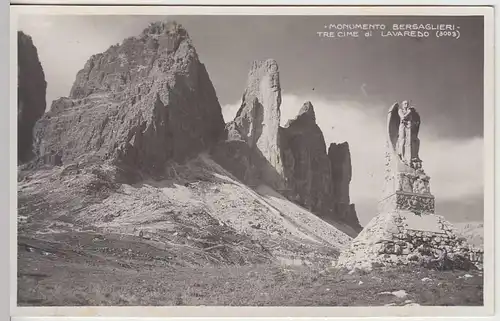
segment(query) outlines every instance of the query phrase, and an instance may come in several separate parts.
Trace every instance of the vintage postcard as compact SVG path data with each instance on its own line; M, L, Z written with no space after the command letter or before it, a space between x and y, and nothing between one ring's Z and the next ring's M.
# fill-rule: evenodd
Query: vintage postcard
M486 7L115 7L11 6L11 12L12 90L11 119L16 154L12 156L12 226L12 312L14 316L394 316L485 316L493 314L494 283L493 156L493 9Z

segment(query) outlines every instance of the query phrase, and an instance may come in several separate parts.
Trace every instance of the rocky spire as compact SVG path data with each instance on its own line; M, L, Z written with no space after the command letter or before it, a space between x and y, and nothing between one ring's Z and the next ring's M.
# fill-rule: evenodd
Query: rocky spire
M288 196L300 204L318 215L331 222L343 222L349 224L357 233L361 230L354 206L350 204L349 187L351 176L351 164L348 143L336 144L331 144L327 153L323 134L316 122L314 108L311 102L306 101L295 119L288 121L287 125L282 129L281 140L285 176L288 190Z
M314 108L310 102L305 102L298 115L295 119L288 121L287 125L282 129L282 149L287 187L289 190L288 196L300 204L316 214L320 214L327 208L330 201L331 188L330 173L330 166L326 151L325 141L322 132L315 121Z
M337 202L350 204L349 188L352 174L351 160L348 142L338 144L334 143L330 144L328 151L328 156L331 168L332 185L332 195Z
M269 162L272 167L275 168L278 173L282 173L282 167L279 146L278 132L280 121L281 92L278 67L276 61L272 59L262 61L257 61L253 62L252 67L248 75L247 86L244 93L241 106L235 119L238 128L242 133L249 144L256 147ZM246 122L248 114L254 115L253 122Z
M316 122L315 114L313 106L311 102L309 101L308 101L304 103L299 112L298 117L303 117L308 119L314 122Z
M39 59L37 49L34 44L31 37L20 30L18 33L18 162L27 162L32 156L33 128L37 120L45 113L46 105L46 89L47 85L43 69Z
M253 175L272 187L279 189L283 187L283 170L279 134L281 95L278 66L275 60L269 59L262 61L254 61L248 75L247 85L243 95L241 107L238 111L234 120L226 125L229 141L244 141L251 150L246 152L245 160L258 168Z
M310 101L304 103L297 116L283 127L279 127L280 117L281 93L278 68L275 60L270 60L254 62L248 76L247 86L244 93L241 106L236 115L235 119L226 125L227 140L214 151L213 157L234 175L248 184L268 184L290 199L329 221L342 221L353 227L354 231L361 231L354 206L349 199L349 188L351 169L348 145L331 145L331 155L327 154L325 141L322 131L316 123L316 117L313 105Z
M347 223L357 231L361 231L362 228L359 222L355 208L355 205L350 203L350 185L352 174L351 156L350 155L349 145L346 141L338 144L334 143L330 144L328 151L328 157L330 162L332 189L332 198L335 203L335 211L334 216L338 219Z

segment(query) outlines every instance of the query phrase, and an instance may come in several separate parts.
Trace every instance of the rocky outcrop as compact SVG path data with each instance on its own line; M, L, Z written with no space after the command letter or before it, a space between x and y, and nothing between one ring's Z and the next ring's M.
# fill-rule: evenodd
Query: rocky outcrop
M224 134L224 123L219 102L205 66L200 61L186 30L176 22L157 22L151 24L139 36L128 38L104 52L91 57L77 75L69 96L53 102L50 112L38 122L35 131L36 142L35 146L39 159L52 159L48 155L59 155L62 163L89 158L107 160L149 173L161 174L167 161L182 162L202 151L210 149Z
M295 119L289 121L281 131L281 142L285 177L287 190L285 194L291 199L330 222L343 222L349 224L357 233L362 229L357 218L354 204L350 204L349 187L351 176L351 165L349 147L347 143L331 144L327 155L324 137L320 128L316 123L314 108L311 102L305 102Z
M226 141L219 144L212 152L213 158L239 179L250 185L266 184L272 187L288 198L331 223L341 222L350 226L355 234L361 230L353 203L350 205L349 188L351 176L351 167L348 143L331 145L327 155L325 141L322 131L316 123L314 108L311 102L306 102L295 119L291 120L283 127L279 126L280 118L281 92L277 62L270 60L254 62L248 77L247 87L244 93L241 106L236 115L235 119L226 125Z
M269 166L264 158L257 153L243 140L233 137L221 142L215 146L211 152L211 155L214 160L235 177L249 186L256 187L264 181L264 178L262 177L260 167ZM228 130L231 134L231 129Z
M254 62L248 75L247 86L244 92L241 106L232 122L228 123L226 127L228 141L244 141L250 148L252 156L249 162L257 166L260 169L254 174L268 184L276 188L283 187L283 168L280 149L279 129L280 117L281 93L278 66L275 60L269 59L264 61L256 61Z
M46 89L47 85L43 69L39 59L37 49L34 44L31 37L19 30L18 35L18 161L21 163L28 161L33 155L32 151L33 135L33 128L37 120L41 118L45 111L46 107Z
M337 144L333 143L329 145L328 156L330 163L332 182L332 196L339 202L346 203L350 203L349 189L352 173L350 152L348 142Z
M330 144L328 151L328 158L330 162L332 189L332 194L331 196L335 203L334 217L347 223L359 232L362 228L359 222L355 208L355 205L350 203L350 190L349 190L352 174L352 169L350 152L348 142L338 144L334 143Z
M313 212L324 215L330 210L333 204L332 193L332 184L330 172L330 163L326 151L325 141L322 132L316 123L315 115L313 106L310 102L306 102L302 107L298 115L295 119L289 121L281 131L283 160L285 171L286 184L289 191L287 196L302 206Z

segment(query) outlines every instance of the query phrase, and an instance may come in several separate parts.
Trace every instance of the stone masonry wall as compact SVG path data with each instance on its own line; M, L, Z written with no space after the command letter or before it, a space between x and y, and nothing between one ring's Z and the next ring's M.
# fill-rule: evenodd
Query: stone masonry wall
M452 225L439 215L427 215L419 217L410 212L400 211L382 214L373 219L353 242L350 248L342 252L337 262L337 267L369 269L373 266L391 266L395 265L420 264L425 261L437 260L446 250L446 258L454 262L465 262L462 264L471 264L478 268L482 268L483 258L483 251L467 243L465 239L458 237ZM422 228L425 224L428 228L426 230Z
M414 230L408 227L403 218L400 217L394 221L397 223L398 233L392 234L393 240L385 240L381 242L377 252L390 261L419 261L420 257L425 256L438 256L444 249L447 254L452 256L458 254L462 255L469 259L473 264L482 264L483 260L483 251L473 247L457 236L453 226L438 216L438 223L442 232L435 232L418 230Z

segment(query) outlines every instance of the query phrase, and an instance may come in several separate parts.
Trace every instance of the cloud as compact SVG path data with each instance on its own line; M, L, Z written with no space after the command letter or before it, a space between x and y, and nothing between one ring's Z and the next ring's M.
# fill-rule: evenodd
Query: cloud
M235 117L237 112L241 105L241 100L240 102L232 104L228 104L221 106L224 120L226 123L233 120Z
M386 113L388 106L368 105L351 101L335 101L316 96L300 96L284 93L282 98L281 111L281 124L284 125L288 120L294 118L305 101L311 101L315 110L317 122L323 133L328 148L330 143L347 141L350 147L353 172L350 190L352 203L365 203L361 207L366 208L367 203L373 208L381 195L381 189L383 185L384 166ZM420 134L421 146L420 155L423 161L424 169L431 178L431 190L437 199L444 201L464 201L468 198L476 198L483 194L483 139L479 137L465 140L457 140L441 139L433 135L431 129L426 128L426 122L423 118ZM223 106L223 112L226 122L233 119L240 105L239 102Z
M431 178L431 192L443 200L460 200L473 195L481 195L484 189L483 178L483 139L479 137L465 140L438 140L423 136L421 139L421 158L426 161L424 164L424 168Z

